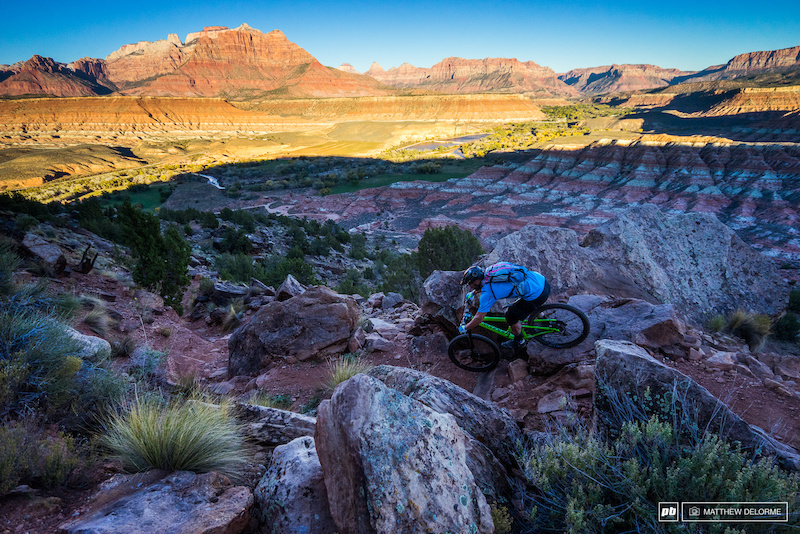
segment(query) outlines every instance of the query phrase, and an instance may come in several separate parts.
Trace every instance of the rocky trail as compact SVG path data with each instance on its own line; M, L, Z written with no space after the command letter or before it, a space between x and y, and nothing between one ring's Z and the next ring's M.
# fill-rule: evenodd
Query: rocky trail
M329 325L319 315L330 315L325 306L346 304L349 317L336 322L351 325L327 345L336 353L355 352L376 368L369 374L398 390L434 380L423 391L465 399L456 403L486 403L518 432L530 433L593 422L598 373L609 373L607 351L655 369L644 374L688 377L706 397L714 396L733 411L721 421L745 421L733 425L752 439L752 424L772 436L770 443L788 463L797 463L796 449L800 449L800 352L797 345L769 342L758 350L729 335L713 334L681 319L674 305L651 303L631 295L557 290L551 300L567 301L587 312L593 328L588 340L573 349L558 351L531 343L524 354L507 354L496 370L483 375L459 370L446 358L447 334L453 330L459 303L458 273L437 272L425 282L420 303L410 302L395 294L377 294L365 297L339 295L323 287L305 288L289 281L276 290L250 291L240 327L225 333L218 315L190 312L193 299L198 295L196 278L185 297L186 314L180 317L156 296L132 287L125 273L105 258L88 274L73 272L50 281L54 287L80 295L91 295L107 309L110 321L104 326L76 320L76 328L88 336L100 336L115 344L130 338L136 347L149 347L167 354L162 378L173 383L192 375L213 392L246 402L256 393L282 397L290 402L289 411L253 412L249 431L260 452L248 476L253 489L269 466L272 448L294 437L311 436L318 416L327 418L328 432L336 432L330 411L319 412L333 393L324 386L329 372L328 357L289 336L280 323L264 322L270 316L297 325L310 324L312 335L333 335L341 324ZM71 533L102 507L94 496L102 484L121 471L114 462L101 461L87 475L85 485L52 492L20 491L3 497L0 532L54 533L71 518ZM245 495L212 478L185 479L180 476L146 482L168 488L199 487L226 504L247 507ZM499 254L530 265L533 259L511 256L511 250L531 251L544 235L552 242L553 230L543 227L530 227L499 242L486 261ZM691 218L661 221L657 212L630 218L661 233L661 238L644 237L640 246L675 239L671 225L683 228ZM611 264L637 263L612 257L615 244L608 231L628 223L616 221L600 228L601 255ZM60 243L68 265L75 265L83 249L75 241L65 240ZM274 355L257 343L268 342L271 329L282 334L281 350ZM744 250L734 247L727 268L755 261ZM255 523L232 519L225 532L239 532L254 528ZM677 289L705 299L702 283ZM713 288L713 292L741 298L735 287ZM113 494L133 491L115 477ZM239 340L256 331L250 353ZM665 265L674 260L660 251L652 260ZM317 446L321 462L330 462L330 453ZM707 233L718 235L721 230L709 219ZM777 270L752 275L771 281ZM121 370L132 364L126 357L114 362ZM562 253L573 261L578 255L567 248ZM263 424L278 413L282 423ZM554 279L554 287L563 289L563 280ZM257 500L263 498L264 488L256 492ZM558 257L549 257L558 270ZM670 296L675 303L686 297ZM744 286L752 285L742 273ZM250 516L258 519L260 507ZM641 267L652 272L654 264Z

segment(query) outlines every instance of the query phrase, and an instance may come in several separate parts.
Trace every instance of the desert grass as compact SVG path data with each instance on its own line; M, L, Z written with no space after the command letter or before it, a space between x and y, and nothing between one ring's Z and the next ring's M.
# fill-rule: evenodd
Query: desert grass
M371 363L357 356L350 355L346 355L338 359L331 359L328 363L328 376L325 385L331 392L341 383L358 374L365 373L375 366Z
M751 351L756 351L763 346L766 339L771 333L771 321L769 317L765 315L752 313L739 309L730 314L728 318L728 330L734 335L744 340L748 345Z
M292 402L290 397L285 394L274 395L264 391L257 391L252 394L248 400L248 404L270 408L274 408L286 410L291 406Z
M167 401L155 396L136 396L127 409L110 417L105 426L107 432L101 438L101 443L111 451L122 463L125 469L132 472L140 472L155 468L167 470L186 470L201 473L217 471L235 480L240 478L242 470L249 459L244 439L227 403L211 404L192 399Z

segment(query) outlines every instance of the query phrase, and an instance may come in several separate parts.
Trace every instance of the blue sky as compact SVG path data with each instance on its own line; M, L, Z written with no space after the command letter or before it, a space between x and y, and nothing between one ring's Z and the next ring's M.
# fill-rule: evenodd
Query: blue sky
M753 2L706 0L622 0L602 2L571 1L549 2L507 0L443 2L408 0L401 2L350 0L321 3L304 0L249 1L181 0L140 0L136 2L101 2L94 0L71 2L44 0L30 3L10 0L3 9L3 24L0 33L0 64L10 64L38 54L66 63L86 56L103 58L126 43L164 39L172 32L184 40L187 34L215 24L234 28L245 22L264 33L277 29L329 67L349 62L361 73L375 60L386 69L407 62L419 67L429 67L450 55L473 59L489 57L513 57L552 68L559 73L575 68L625 63L648 63L667 68L695 70L723 63L740 53L800 46L800 0Z

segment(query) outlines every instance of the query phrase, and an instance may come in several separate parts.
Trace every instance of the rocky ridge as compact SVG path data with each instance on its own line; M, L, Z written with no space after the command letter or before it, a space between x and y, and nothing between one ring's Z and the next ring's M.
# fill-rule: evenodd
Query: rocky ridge
M405 63L399 67L385 70L375 62L365 74L387 85L399 88L414 88L447 93L498 92L509 92L528 93L540 96L577 96L577 92L560 80L552 69L541 66L531 61L521 62L515 58L504 58L468 59L452 57L445 59L429 68L421 68Z
M589 68L574 69L558 76L560 80L576 89L582 94L617 93L621 92L642 90L668 86L676 78L692 74L691 72L681 71L677 69L667 69L651 65L613 64L615 65Z
M52 59L35 55L30 59L16 66L0 70L0 95L47 95L59 97L82 97L111 93L110 89L102 85L91 72L102 74L102 69L92 69L91 65L97 65L90 60L78 60L76 68L56 62Z
M740 54L729 60L725 65L711 66L685 78L686 81L712 80L721 80L769 72L781 72L800 67L800 46L796 46L772 51L759 51Z

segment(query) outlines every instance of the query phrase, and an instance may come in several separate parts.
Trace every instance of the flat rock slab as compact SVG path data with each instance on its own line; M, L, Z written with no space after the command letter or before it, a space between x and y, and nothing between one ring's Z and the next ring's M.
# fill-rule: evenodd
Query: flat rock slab
M241 486L233 486L226 477L213 472L199 475L186 471L168 473L161 471L153 471L140 475L118 475L103 485L82 514L58 527L61 534L151 534L155 533L186 534L235 534L241 532L249 521L253 498L251 489Z

